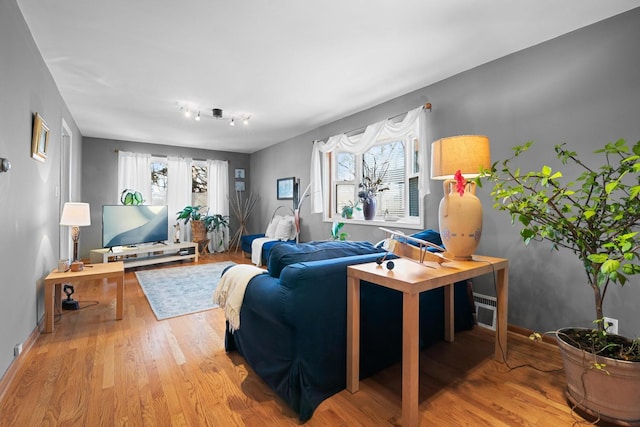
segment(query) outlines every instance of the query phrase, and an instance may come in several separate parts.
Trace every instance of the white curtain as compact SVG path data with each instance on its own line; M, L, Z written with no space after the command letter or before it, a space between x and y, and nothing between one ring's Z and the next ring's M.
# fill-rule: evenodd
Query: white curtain
M167 157L167 201L169 216L169 236L175 235L174 225L178 222L176 218L177 212L192 204L192 158L185 158ZM180 241L191 241L191 227L189 223L185 226L182 220L179 224L180 230Z
M120 195L123 190L128 189L134 190L140 192L147 203L151 200L151 173L150 162L151 156L148 154L134 153L118 151L118 190L117 199L120 204Z
M208 206L210 215L216 214L229 215L229 189L228 166L228 161L212 160L207 160L208 172Z
M311 161L311 213L322 213L324 209L322 178L323 168L322 154L338 150L358 154L364 153L378 141L382 139L402 137L412 130L418 137L420 145L419 167L420 173L418 183L419 190L421 197L429 193L429 184L427 167L428 163L427 153L426 134L424 127L424 109L422 106L408 112L403 120L396 123L386 120L367 126L364 133L350 137L340 134L329 138L326 142L318 141L314 142Z
M208 172L208 214L211 215L219 214L225 216L229 216L229 187L228 162L219 160L207 160ZM229 230L222 230L220 235L213 234L208 248L211 252L223 250L228 247L229 241ZM222 239L222 245L219 244Z

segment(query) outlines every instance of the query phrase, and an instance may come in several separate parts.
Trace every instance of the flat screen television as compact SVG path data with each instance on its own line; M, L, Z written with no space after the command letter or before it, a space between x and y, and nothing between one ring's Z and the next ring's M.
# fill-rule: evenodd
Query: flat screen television
M103 205L102 214L102 241L104 249L119 246L131 246L146 243L164 242L168 240L168 206L140 205Z

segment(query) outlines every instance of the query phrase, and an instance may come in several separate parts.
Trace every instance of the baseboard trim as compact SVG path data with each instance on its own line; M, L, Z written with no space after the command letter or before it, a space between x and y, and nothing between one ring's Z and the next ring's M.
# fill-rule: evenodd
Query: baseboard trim
M27 358L27 355L33 347L38 337L39 337L41 328L44 321L44 316L43 318L36 326L36 327L23 343L23 349L20 355L15 358L9 366L7 370L0 380L0 401L3 401L6 393L15 378L17 374L25 363Z

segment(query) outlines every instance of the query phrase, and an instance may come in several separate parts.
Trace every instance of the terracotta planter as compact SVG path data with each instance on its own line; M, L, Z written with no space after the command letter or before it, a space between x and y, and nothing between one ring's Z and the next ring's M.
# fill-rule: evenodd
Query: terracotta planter
M640 425L640 363L617 360L606 357L600 357L576 348L565 342L560 335L556 335L558 343L562 355L567 382L566 396L575 405L589 414L600 418L606 421L622 425ZM605 365L606 372L592 368L594 361Z

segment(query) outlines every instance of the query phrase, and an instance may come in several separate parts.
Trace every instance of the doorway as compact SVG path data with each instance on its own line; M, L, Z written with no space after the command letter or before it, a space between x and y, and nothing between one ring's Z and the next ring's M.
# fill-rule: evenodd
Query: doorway
M72 191L72 147L73 139L71 130L63 118L62 120L60 168L60 190L59 211L61 216L65 202L70 201ZM68 226L59 226L59 259L70 259L73 252L73 242L71 238L71 234Z

